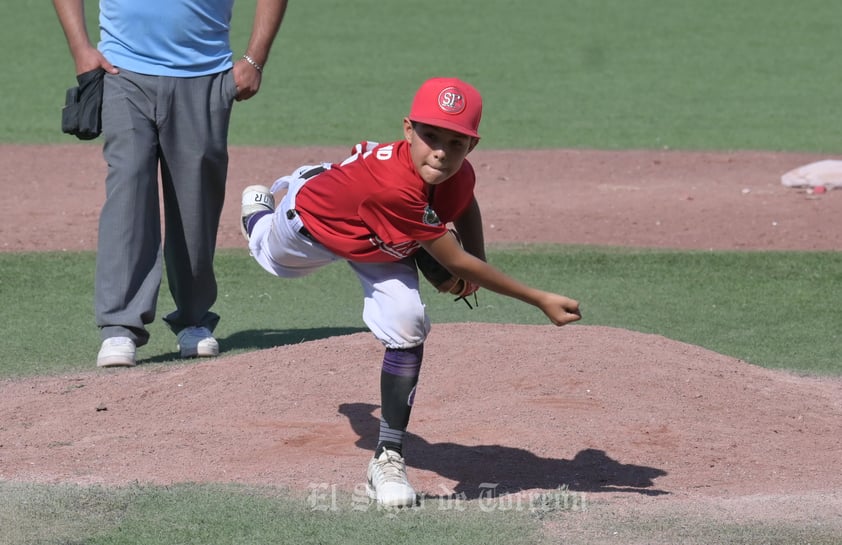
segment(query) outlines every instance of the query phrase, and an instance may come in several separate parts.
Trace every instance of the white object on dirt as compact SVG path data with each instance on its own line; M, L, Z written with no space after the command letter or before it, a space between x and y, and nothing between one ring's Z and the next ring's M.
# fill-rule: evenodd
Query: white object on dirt
M823 160L799 167L784 174L781 179L783 185L790 187L823 187L829 189L842 187L842 161L838 160Z

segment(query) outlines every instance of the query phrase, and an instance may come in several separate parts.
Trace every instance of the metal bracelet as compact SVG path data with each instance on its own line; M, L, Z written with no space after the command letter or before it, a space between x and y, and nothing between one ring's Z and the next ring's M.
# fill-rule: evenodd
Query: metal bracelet
M241 57L259 72L262 73L263 69L263 66L257 63L253 58L246 54L245 54Z

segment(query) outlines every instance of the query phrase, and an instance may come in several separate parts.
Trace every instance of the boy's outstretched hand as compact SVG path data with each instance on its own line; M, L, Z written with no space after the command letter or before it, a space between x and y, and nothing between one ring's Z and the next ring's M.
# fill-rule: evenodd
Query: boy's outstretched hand
M569 298L561 295L547 292L545 297L541 299L539 307L556 326L562 326L582 319L578 301Z

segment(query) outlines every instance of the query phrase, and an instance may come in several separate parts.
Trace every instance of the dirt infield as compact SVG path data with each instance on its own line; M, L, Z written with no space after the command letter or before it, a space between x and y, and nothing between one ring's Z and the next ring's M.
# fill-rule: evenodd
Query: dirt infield
M633 151L614 152L579 150L487 151L477 149L470 157L479 175L477 194L482 205L488 242L545 242L712 249L839 250L842 246L842 231L837 227L840 191L817 195L781 186L780 175L792 169L827 157L807 154L739 153L701 153ZM103 179L105 169L98 144L55 146L0 146L0 187L5 190L0 206L0 251L67 249L78 250L95 248L98 212L104 198ZM243 247L238 228L240 190L249 184L270 182L300 165L345 157L349 150L332 148L239 148L232 151L229 188L219 240L219 247Z
M666 338L605 327L577 325L565 327L441 323L430 335L408 447L409 474L420 490L433 496L455 493L475 499L490 482L509 494L554 488L563 485L619 512L690 513L726 520L792 521L839 520L842 506L842 382L771 371ZM153 370L143 368L0 383L0 479L45 482L108 483L236 482L273 484L304 491L322 482L350 491L361 482L377 428L377 380L382 348L366 333ZM489 242L549 242L705 249L839 250L842 246L842 230L838 229L842 191L816 195L780 185L782 173L825 157L803 154L562 151L477 151L471 156L480 177L478 192ZM98 145L42 147L1 146L0 251L94 249L104 170ZM248 184L268 182L302 164L342 158L345 149L233 149L229 189L218 246L243 247L237 225L239 191ZM475 342L468 348L454 344L469 331ZM570 294L586 303L587 294Z

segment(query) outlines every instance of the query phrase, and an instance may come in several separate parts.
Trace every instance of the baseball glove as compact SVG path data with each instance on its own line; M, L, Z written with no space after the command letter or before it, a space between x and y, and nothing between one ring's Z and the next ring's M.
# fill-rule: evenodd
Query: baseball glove
M79 140L91 140L100 135L102 130L101 121L103 86L105 71L102 67L76 76L79 86L68 89L66 93L66 102L62 112L62 132L76 136Z
M480 288L477 285L455 276L424 249L420 248L413 256L417 267L426 280L430 282L439 293L448 293L456 296L456 300L464 299L469 308L473 308L470 303L466 298L473 293L476 304L476 291ZM458 235L454 229L450 231L460 240Z

